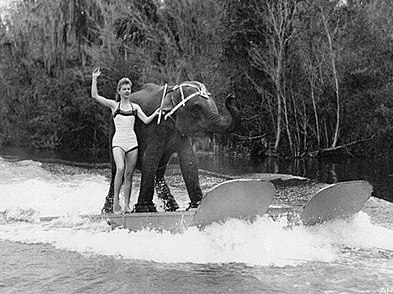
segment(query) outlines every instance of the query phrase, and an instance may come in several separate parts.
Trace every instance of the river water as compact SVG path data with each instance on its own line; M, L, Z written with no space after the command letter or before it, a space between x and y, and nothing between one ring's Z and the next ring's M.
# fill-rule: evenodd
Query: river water
M198 155L199 167L202 169L223 174L236 175L245 175L255 173L278 173L295 175L317 180L324 183L334 183L339 181L362 180L367 180L374 186L374 196L393 202L393 158L367 159L358 159L320 160L313 158L292 159L288 160L272 158L254 159L247 157L233 157L222 154L204 154L202 153ZM11 156L15 156L21 159L31 159L41 161L56 161L63 160L74 165L96 164L101 165L108 162L108 154L98 154L75 152L66 152L36 151L17 148L10 148L0 147L0 154ZM176 165L176 158L173 158L171 163Z
M109 181L101 174L81 169L77 174L66 169L55 172L48 170L38 161L14 155L0 155L0 277L0 293L265 293L393 293L393 204L373 196L362 211L349 220L339 220L314 227L292 226L283 218L274 221L266 216L260 217L253 223L233 219L223 224L214 224L202 230L192 228L177 234L147 230L136 232L120 229L113 230L104 222L95 222L79 218L77 214L96 214L100 212ZM257 169L238 171L222 165L216 172L249 173L262 171ZM60 219L50 222L39 222L39 216L62 215ZM180 205L185 206L185 198ZM340 176L339 168L335 173Z
M331 183L354 180L367 180L374 186L374 196L393 202L393 158L369 159L342 159L334 161L332 160L320 160L313 158L309 158L290 160L280 160L273 158L267 158L260 160L245 158L228 157L224 155L217 155L213 156L205 155L199 155L200 167L208 170L228 174L266 173L281 173L295 175L313 179L326 183Z

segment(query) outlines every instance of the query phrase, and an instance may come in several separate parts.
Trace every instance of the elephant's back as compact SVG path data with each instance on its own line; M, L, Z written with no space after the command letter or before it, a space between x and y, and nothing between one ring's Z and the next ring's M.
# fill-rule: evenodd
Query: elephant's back
M141 90L141 91L145 90L146 91L158 91L162 89L163 89L164 86L153 83L147 83L145 84L144 84Z
M130 99L131 101L136 103L140 105L144 111L154 110L158 107L159 107L162 95L163 87L163 86L152 83L148 83L143 86L142 89L131 94Z
M131 96L136 98L141 97L143 98L162 95L162 92L164 87L161 85L156 84L152 83L147 83L149 84L145 84L139 91L133 93Z

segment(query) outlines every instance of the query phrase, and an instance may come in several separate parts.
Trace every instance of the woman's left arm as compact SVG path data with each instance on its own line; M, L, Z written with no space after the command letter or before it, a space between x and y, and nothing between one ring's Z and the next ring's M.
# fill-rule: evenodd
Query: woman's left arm
M160 108L156 109L150 116L147 116L143 111L141 107L137 104L133 103L134 108L137 110L137 115L140 120L144 123L146 124L150 124L159 113L160 112Z

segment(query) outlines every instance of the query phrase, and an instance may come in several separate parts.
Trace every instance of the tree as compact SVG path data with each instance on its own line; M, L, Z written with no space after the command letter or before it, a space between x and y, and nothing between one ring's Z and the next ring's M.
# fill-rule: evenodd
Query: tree
M286 129L291 151L293 151L293 144L289 125L287 103L285 84L286 64L288 57L288 51L292 38L296 31L294 24L297 11L297 2L288 0L280 0L271 2L267 1L262 5L258 5L258 2L255 3L256 13L259 19L265 19L267 24L258 32L263 39L263 45L252 43L248 52L254 66L268 75L274 85L277 109L276 114L276 137L274 146L274 150L277 151L280 143L284 114Z

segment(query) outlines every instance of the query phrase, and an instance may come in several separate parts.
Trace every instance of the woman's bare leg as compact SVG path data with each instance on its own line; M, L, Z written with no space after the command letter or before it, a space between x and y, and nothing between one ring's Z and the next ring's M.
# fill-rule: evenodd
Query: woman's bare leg
M113 155L116 166L116 173L114 183L114 194L113 209L113 213L117 214L121 212L121 207L119 201L119 197L121 186L123 182L124 173L125 167L125 153L122 149L118 147L114 147L113 150Z
M133 174L135 167L137 159L138 152L138 148L127 153L125 159L126 163L125 172L125 184L124 189L125 201L124 212L131 212L131 210L129 206L132 188L132 182Z

